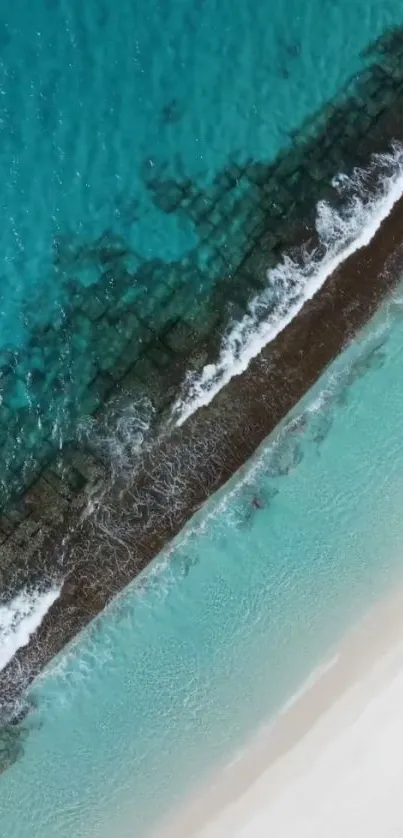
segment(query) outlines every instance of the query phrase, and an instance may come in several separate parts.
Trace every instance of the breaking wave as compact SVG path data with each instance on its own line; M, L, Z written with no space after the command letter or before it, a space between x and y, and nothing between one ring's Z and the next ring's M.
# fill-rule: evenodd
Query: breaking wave
M341 206L335 207L323 200L317 204L316 229L319 243L311 249L302 246L298 259L285 254L281 263L267 272L267 288L253 299L244 317L238 322L232 324L223 341L219 357L216 363L206 365L200 373L188 372L183 392L173 407L173 419L179 426L199 408L210 403L219 390L235 376L244 372L252 359L292 321L302 308L305 302L312 298L338 266L356 251L368 244L403 193L403 147L395 145L390 153L375 156L367 169L355 169L351 176L339 174L331 182L341 199Z
M31 637L39 627L50 608L59 596L61 588L56 586L44 591L22 591L6 604L0 605L0 672L8 664L19 648L25 646L29 641Z

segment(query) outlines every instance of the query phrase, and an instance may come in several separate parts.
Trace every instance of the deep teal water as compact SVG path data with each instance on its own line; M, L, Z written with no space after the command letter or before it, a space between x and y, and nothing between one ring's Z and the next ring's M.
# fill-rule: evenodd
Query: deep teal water
M313 390L226 489L207 504L166 556L162 556L78 640L31 690L38 709L29 719L30 730L21 759L0 777L0 833L8 838L106 836L125 838L146 834L147 825L196 783L212 765L229 757L255 727L275 713L297 688L315 665L327 658L343 632L403 575L401 558L403 481L402 416L403 304L397 295L378 315L365 334L332 365Z
M231 157L268 159L290 141L289 132L298 127L304 118L327 101L362 64L359 52L389 25L401 22L402 6L394 0L313 0L308 6L300 0L277 0L269 4L240 0L236 6L229 0L185 0L144 3L122 0L117 3L39 0L3 2L0 17L0 163L2 220L0 242L3 259L0 283L0 346L20 345L36 322L47 322L50 313L59 317L69 292L52 268L55 238L73 236L76 243L91 243L107 230L124 236L141 257L170 259L185 254L194 242L194 231L175 217L164 216L153 206L142 177L143 164L167 165L167 175L186 175L207 182ZM91 269L82 275L83 283L91 281Z
M269 4L240 0L236 6L229 0L160 0L147 4L124 0L117 3L46 0L5 4L0 9L0 176L2 184L0 246L3 259L0 280L0 452L4 466L0 478L0 504L5 504L11 494L28 485L64 442L77 438L80 422L94 412L114 385L107 373L126 349L133 362L152 336L137 323L137 315L158 332L157 320L170 294L176 290L173 318L198 306L196 298L205 299L227 262L203 244L195 257L194 248L200 244L191 219L180 212L165 213L158 209L146 184L153 172L158 182L188 178L200 190L231 162L268 161L292 142L291 132L339 91L365 62L361 52L389 26L402 20L402 6L394 0L313 0L308 6L300 0L277 0ZM105 316L102 322L93 322L93 293L108 297L108 282L116 288L125 277L136 313L116 326ZM189 255L189 273L165 272L165 263ZM118 243L125 256L112 271L107 257ZM152 260L163 260L160 274ZM205 271L194 270L194 258ZM144 268L141 281L134 273Z
M87 631L31 692L37 704L21 759L0 777L0 834L12 838L136 837L215 762L236 748L254 725L276 711L344 630L400 574L401 514L403 459L400 437L403 397L399 382L403 350L403 314L396 308L381 331L340 358L306 401L299 431L280 432L260 451L260 465L245 483L238 478L200 514L193 533L183 533L169 556L163 557ZM2 193L0 308L0 346L21 345L35 324L61 312L69 291L51 271L54 238L71 235L86 244L108 230L124 235L141 256L179 257L193 245L193 231L176 217L162 216L152 204L142 179L142 165L166 163L168 173L210 181L229 157L270 158L289 141L289 132L333 95L362 64L359 52L389 25L402 20L400 3L383 0L345 2L285 0L267 4L206 0L146 5L124 0L116 4L14 0L0 15L0 166Z

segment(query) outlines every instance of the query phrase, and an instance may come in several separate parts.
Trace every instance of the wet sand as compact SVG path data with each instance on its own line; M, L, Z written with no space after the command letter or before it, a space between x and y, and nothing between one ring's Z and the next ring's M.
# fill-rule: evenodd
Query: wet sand
M388 805L397 810L391 813L403 825L400 802L400 780L403 761L398 733L403 723L403 713L389 714L392 695L395 708L400 706L403 687L403 593L400 589L398 594L388 598L343 639L334 658L330 657L329 664L290 706L248 744L235 762L210 778L210 782L183 806L182 810L171 815L153 834L153 838L224 838L272 836L317 836L324 827L328 836L339 835L340 822L347 816L347 835L369 835L363 828L370 810L371 786L364 787L365 801L360 800L354 783L373 761L371 774L383 801L388 794ZM385 728L394 725L396 736L388 750L385 766L380 758L380 743L387 740ZM327 784L322 816L318 785L322 781ZM345 780L349 770L355 780L350 786L351 800L347 799ZM394 794L393 778L399 777L399 793ZM374 809L374 818L386 818L386 813ZM333 829L329 813L332 808L340 813L334 817ZM375 791L374 806L382 803ZM391 833L374 831L385 838ZM375 722L374 707L377 724L372 725L369 712ZM362 787L362 776L357 786ZM354 819L349 810L354 809Z
M142 460L130 485L114 485L106 489L96 514L87 515L66 534L66 530L56 531L42 549L37 561L41 577L63 582L62 592L29 644L21 649L0 676L0 701L4 712L11 708L16 696L67 643L125 586L136 576L181 528L206 499L228 480L314 383L325 368L372 315L384 296L396 283L403 268L403 199L400 199L367 246L357 251L342 264L288 326L251 363L244 373L232 379L210 404L189 418L183 426L163 435ZM29 582L32 575L31 567L27 572Z

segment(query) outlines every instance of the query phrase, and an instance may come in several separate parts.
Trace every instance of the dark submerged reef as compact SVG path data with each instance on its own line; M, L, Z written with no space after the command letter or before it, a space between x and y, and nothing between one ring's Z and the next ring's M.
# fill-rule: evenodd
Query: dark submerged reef
M108 230L98 240L84 244L73 234L54 237L52 268L56 282L66 289L66 301L58 317L31 334L26 350L9 349L0 360L2 400L0 419L2 473L0 531L0 572L5 598L23 584L43 586L56 579L64 583L61 595L43 622L34 643L23 648L0 676L0 693L5 721L11 717L15 700L44 664L120 590L182 526L199 505L241 465L369 316L394 279L386 269L389 252L397 245L401 226L398 207L367 250L370 256L355 254L349 261L350 277L342 268L238 380L233 380L211 405L176 431L166 427L167 412L189 366L196 370L215 357L231 317L243 315L252 296L267 286L267 271L288 251L316 238L314 226L315 207L319 199L340 200L330 181L336 173L368 165L371 153L388 150L392 140L403 140L403 31L398 29L382 37L369 51L371 65L295 134L288 148L273 161L231 160L210 185L202 187L185 176L179 180L169 176L169 166L147 161L141 170L149 195L160 212L183 217L197 235L197 244L184 258L169 262L139 258L125 239ZM84 417L92 417L95 439L115 425L126 406L144 400L152 405L152 423L142 450L135 452L124 475L116 475L111 457L103 456L90 434L76 432ZM277 477L297 465L302 454L297 441L280 451L271 467ZM176 102L168 103L161 120L171 123L181 116ZM140 210L135 198L119 210L135 223ZM377 180L376 167L368 173L368 190ZM290 62L298 45L288 46ZM83 515L91 498L93 513ZM382 359L380 349L368 363Z

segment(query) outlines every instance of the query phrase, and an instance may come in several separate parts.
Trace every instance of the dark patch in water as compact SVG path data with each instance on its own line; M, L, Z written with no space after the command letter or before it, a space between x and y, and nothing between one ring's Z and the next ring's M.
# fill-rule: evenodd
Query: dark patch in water
M352 369L352 376L356 378L364 376L369 371L375 369L379 369L383 367L386 359L386 353L381 350L386 341L384 340L376 346L372 348L366 355L355 362Z
M280 63L278 71L278 75L285 80L289 78L291 74L291 66L301 53L301 45L298 41L290 42L282 41L281 46L282 58L280 59Z
M240 526L244 527L251 524L258 512L264 509L268 509L272 501L278 494L278 488L271 488L269 489L265 489L254 492L252 496L249 500L245 510L245 506L242 507L245 513L240 522Z
M8 23L3 21L0 24L0 50L4 49L10 44L11 40Z
M273 452L268 465L265 470L266 474L273 478L286 476L295 468L299 465L303 458L303 453L299 443L291 443L286 439L285 443L279 443L278 447Z
M387 342L387 337L383 337L376 345L371 347L366 354L356 359L352 364L349 370L347 370L344 378L343 385L335 397L334 402L339 406L345 406L348 402L349 392L350 388L356 380L363 377L371 370L381 369L384 365L388 354L382 349Z
M23 752L22 739L21 733L18 727L11 724L3 728L0 732L0 774L5 771L16 762Z
M193 568L199 564L199 560L197 556L193 555L187 555L182 558L183 577L186 578L189 574Z
M5 717L4 721L0 721L0 774L4 772L16 762L24 754L24 744L35 724L32 712L35 708L36 704L32 697L19 699L12 709L11 714Z
M201 295L196 325L208 318L210 357L216 357L216 343L228 324L228 300L235 299L241 308L246 306L254 288L266 285L268 261L274 264L285 251L305 240L317 202L329 193L329 180L334 174L368 162L370 153L384 149L386 139L403 136L401 98L403 33L401 29L391 37L390 31L372 52L375 66L345 90L346 96L329 104L318 124L314 121L291 135L296 146L281 153L276 161L266 163L244 159L219 171L212 189L187 178L180 165L148 159L142 168L143 181L157 208L190 219L204 244L201 252L197 246L184 259L173 262L138 258L134 252L126 259L130 244L116 239L110 229L100 240L84 242L81 235L55 238L53 271L56 285L65 288L67 312L64 325L49 318L30 339L29 348L41 349L45 335L49 353L40 369L55 369L68 358L68 375L59 371L51 392L66 389L66 399L58 402L74 424L77 413L95 413L111 383L103 371L96 374L86 358L93 354L97 363L106 360L116 376L129 348L117 346L118 335L136 336L128 368L129 381L124 393L149 385L159 410L165 409L168 373L157 374L156 349L145 349L157 337L173 341L175 326L186 314L208 275L208 290ZM337 281L346 297L336 296L331 310L323 294L318 295L329 317L326 337L316 315L312 315L312 327L320 340L307 361L304 357L279 406L274 399L272 425L269 403L265 412L256 397L257 377L251 389L251 410L256 411L257 423L242 418L246 433L232 429L223 441L223 463L220 450L212 464L202 463L199 484L181 464L192 496L185 510L166 513L166 500L160 516L161 499L151 487L149 473L142 475L141 487L148 495L137 521L127 495L126 516L148 547L139 557L123 558L133 576L185 519L191 510L232 473L267 434L301 395L303 382L310 383L341 348L340 335L351 337L355 327L370 314L374 306L372 266L364 289L346 285L342 268ZM39 465L56 456L51 426L34 444L20 445L21 463L11 466L4 456L0 498L5 503L10 494L32 483L33 477L26 474L25 465L35 453ZM109 582L118 563L106 549L103 559L108 574L100 574L97 555L93 589L103 590L98 599L86 586L86 577L77 561L77 613L81 627L116 590ZM30 437L32 416L22 407L18 421L15 403L25 381L27 362L24 357L17 390L8 357L3 358L9 380L3 381L2 434L14 445L16 427L24 422ZM289 473L303 458L293 430L287 429L293 438L287 442L281 437L268 462L268 473L277 478ZM21 551L21 566L54 567L54 543L33 553ZM35 649L33 669L57 650L61 638L68 639L70 628L61 623L39 655ZM278 57L284 73L293 72L300 46L287 36ZM35 402L38 409L48 408L48 395L39 376ZM81 533L93 537L80 522L80 536L74 537L68 555L82 554ZM273 367L273 378L282 387L286 379L280 353ZM162 287L166 279L166 292L150 313L150 293L154 287ZM193 351L193 329L187 329L191 336L181 343L179 362ZM149 508L157 507L161 529L151 534ZM355 375L370 363L383 364L379 348L372 361L356 366ZM118 362L106 355L115 339ZM249 498L249 511L255 515L262 507ZM32 663L25 647L16 660ZM97 277L91 287L80 279L89 275ZM187 301L176 310L172 288L179 299ZM69 439L70 425L59 430L64 439ZM297 324L291 325L290 335L299 340ZM7 568L15 557L4 548ZM77 382L77 390L71 397L69 378ZM137 336L145 343L139 360ZM287 348L286 338L279 336L277 346ZM393 280L386 277L382 284L383 293ZM177 387L176 366L169 383ZM55 538L59 539L59 524L52 524ZM342 328L332 330L336 314ZM52 522L51 504L47 501L46 513ZM401 233L394 220L393 237ZM119 495L119 516L125 505ZM174 108L168 101L166 118ZM19 679L16 665L9 670ZM180 179L173 180L173 171L180 172ZM233 188L241 182L242 195ZM145 320L155 335L143 328ZM228 445L232 433L236 446ZM15 132L20 130L15 113ZM381 295L378 275L377 298ZM228 391L236 393L235 382ZM65 597L67 609L72 597Z
M332 426L333 422L333 418L330 413L326 413L321 415L316 423L315 423L311 437L314 443L319 446L326 438Z
M182 117L183 113L182 107L176 98L173 98L162 108L161 115L162 124L164 125L177 123Z
M296 41L291 43L283 45L284 50L289 58L295 59L299 57L301 52L301 44Z

